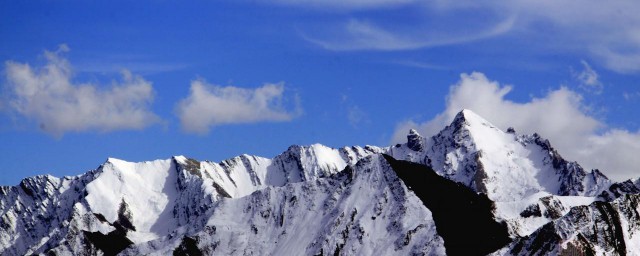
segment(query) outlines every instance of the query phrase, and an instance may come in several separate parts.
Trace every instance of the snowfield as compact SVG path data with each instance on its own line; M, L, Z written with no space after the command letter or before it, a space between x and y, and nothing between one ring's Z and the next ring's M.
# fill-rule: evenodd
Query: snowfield
M551 145L537 134L521 135L512 129L504 132L470 110L462 110L451 124L434 136L426 139L411 129L407 143L390 147L358 146L336 149L317 144L309 146L292 146L272 159L248 155L243 155L220 162L200 161L183 156L137 163L111 158L96 169L79 176L58 178L48 175L26 178L18 186L0 186L0 255L44 254L67 255L140 255L144 254L267 255L449 255L479 254L481 246L471 243L464 251L454 247L462 237L449 231L468 220L450 219L473 212L490 218L484 233L473 222L459 231L485 237L494 242L494 255L541 255L565 253L620 255L633 255L640 250L639 182L635 180L614 183L597 170L584 170L578 163L565 160ZM446 187L448 191L431 191L436 187Z

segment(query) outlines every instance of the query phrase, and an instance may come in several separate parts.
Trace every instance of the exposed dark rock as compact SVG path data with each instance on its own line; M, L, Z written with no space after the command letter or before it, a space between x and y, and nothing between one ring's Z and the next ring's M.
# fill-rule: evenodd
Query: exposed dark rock
M122 199L118 212L118 219L112 225L118 229L121 229L126 235L126 231L129 230L136 231L136 227L132 224L133 220L133 215L129 209L127 203L123 200Z
M627 181L613 183L608 189L608 191L603 191L600 197L608 201L611 201L623 195L628 194L640 194L640 188L631 180L625 180Z
M539 205L537 203L535 204L529 205L525 210L520 213L520 216L525 218L534 217L541 217L542 215Z
M553 250L561 241L561 237L557 233L554 223L548 223L529 236L524 239L521 239L516 242L511 251L511 255L546 255L553 251Z
M484 194L478 194L466 186L444 178L438 175L431 169L426 166L405 161L398 161L385 154L386 159L398 176L420 199L423 203L432 213L438 234L444 239L447 255L485 255L503 247L511 241L506 224L495 221L493 214L494 206L492 201Z
M231 198L231 196L224 188L214 181L213 182L213 186L218 193L218 194L222 196L222 197Z
M545 225L540 229L528 236L519 238L510 247L510 255L547 255L551 254L568 255L595 255L595 248L601 248L608 255L627 255L627 245L624 238L637 230L640 220L640 215L637 210L640 199L639 195L625 195L612 202L605 202L597 201L588 206L575 206L564 216ZM624 225L629 225L626 231Z
M93 214L99 221L103 223L108 222L104 216L105 215L103 215L99 213L93 213Z
M544 216L548 218L555 219L562 217L562 213L565 209L561 202L556 198L553 196L546 196L541 198L540 199L540 200L545 207L546 209L544 212Z
M185 171L190 174L196 176L202 179L202 175L200 171L200 162L197 160L190 158L186 158L185 163L181 163L181 162L176 160L174 156L173 161L176 166L178 171Z
M407 144L408 148L409 148L414 151L422 151L424 148L424 139L416 130L412 129L411 129L407 137L408 141Z
M482 193L486 194L488 191L485 183L488 177L488 176L485 169L483 164L480 159L481 159L482 155L482 151L478 151L475 155L476 172L475 172L473 181L475 185L476 191Z
M173 254L175 256L199 256L203 255L202 251L197 247L197 240L189 237L188 236L184 236L182 240L182 241L178 247L174 249Z
M605 232L604 237L613 244L616 252L620 255L626 255L626 245L624 239L623 230L620 221L620 217L617 211L613 207L610 203L602 202L595 202L594 204L596 209L600 212L601 216L606 224L604 228Z
M576 162L570 162L565 160L550 143L548 139L543 139L539 134L535 133L532 136L532 142L536 144L549 153L551 162L553 167L561 178L560 183L560 187L556 194L563 196L578 195L578 192L582 192L585 190L583 182L587 174L581 166Z
M112 256L117 254L125 249L134 243L126 237L126 233L117 229L105 235L99 232L93 232L83 231L84 236L89 243L97 248L103 252L105 256Z

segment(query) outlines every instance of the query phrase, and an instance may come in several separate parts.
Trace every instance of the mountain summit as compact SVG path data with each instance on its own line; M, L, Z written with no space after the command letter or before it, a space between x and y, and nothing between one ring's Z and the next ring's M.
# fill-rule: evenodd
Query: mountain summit
M0 255L44 254L61 255L141 255L145 254L206 255L216 254L229 255L404 255L408 254L433 255L505 255L558 254L562 253L624 255L640 250L638 203L639 182L614 183L597 170L586 171L577 163L566 160L539 134L521 135L511 128L504 132L470 110L462 110L447 127L434 136L426 138L413 129L408 132L407 143L390 147L358 146L335 149L318 144L307 146L292 146L272 159L244 154L218 163L177 156L167 159L136 163L110 158L96 169L75 177L36 176L24 179L18 185L0 187Z

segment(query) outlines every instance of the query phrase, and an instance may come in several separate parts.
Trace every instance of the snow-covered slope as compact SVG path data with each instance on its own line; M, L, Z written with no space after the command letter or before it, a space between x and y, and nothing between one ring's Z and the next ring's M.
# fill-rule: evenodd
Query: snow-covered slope
M224 199L217 202L211 215L205 221L182 232L176 232L170 236L130 248L125 253L135 255L151 253L170 254L186 241L194 241L198 250L209 255L326 255L337 253L344 255L404 255L415 254L444 255L443 240L437 235L431 213L414 194L410 192L397 177L381 155L373 155L362 160L352 168L327 178L289 184L283 187L270 187L239 199Z
M294 146L273 159L244 155L218 163L197 161L180 156L171 159L137 163L133 163L111 158L97 169L80 176L60 179L50 176L37 176L23 180L17 187L0 187L0 252L19 255L46 252L52 249L59 253L74 253L87 243L84 232L106 234L122 234L124 243L137 244L162 237L198 218L210 208L211 204L223 198L236 198L246 196L259 189L326 177L356 163L359 159L383 150L375 147L354 147L334 149L317 144L308 147Z
M493 254L496 255L638 255L640 251L640 214L638 213L640 201L640 195L625 195L611 202L595 202L587 206L574 207L564 216L545 225L531 235L519 238L509 246Z
M389 148L389 154L398 159L403 159L427 165L431 167L442 176L466 185L478 192L485 194L496 203L496 214L498 218L506 220L509 224L511 232L515 235L528 235L544 224L552 220L554 215L532 215L527 218L522 218L521 213L533 204L545 204L542 198L557 198L570 197L559 200L567 205L559 204L558 208L565 212L572 206L592 203L594 198L611 185L611 181L597 170L586 173L578 163L564 160L548 141L536 134L530 135L518 135L512 128L504 132L470 110L462 110L447 127L431 138L423 138L414 130L410 131L407 143Z
M450 124L433 137L423 138L414 129L409 132L406 143L384 148L370 146L335 149L321 145L293 146L272 159L244 154L218 163L177 156L168 159L136 163L110 158L98 168L78 176L59 178L46 175L27 178L15 186L0 186L0 255L46 254L65 255L166 254L177 253L288 255L388 255L427 254L474 255L495 251L496 255L578 253L633 254L640 250L639 179L613 183L597 170L585 171L578 163L567 161L541 135L519 135L513 129L501 130L469 110L462 110Z
M504 132L479 116L469 110L463 110L455 117L454 122L432 138L422 138L415 130L410 131L408 143L390 148L390 154L396 158L425 164L430 166L442 176L465 184L479 192L487 194L491 199L498 202L520 200L542 191L555 195L570 196L596 196L612 183L598 171L586 172L575 162L569 162L563 159L547 140L541 138L538 134L528 135L517 135L513 129Z

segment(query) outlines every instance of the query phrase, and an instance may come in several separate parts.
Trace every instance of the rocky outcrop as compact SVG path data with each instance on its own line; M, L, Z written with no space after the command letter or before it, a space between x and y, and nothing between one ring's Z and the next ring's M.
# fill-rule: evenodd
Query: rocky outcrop
M576 253L573 255L636 255L638 248L629 244L635 245L640 239L638 235L640 223L640 215L638 214L640 195L625 195L611 202L595 202L591 205L574 207L564 216L545 225L540 229L529 236L520 238L507 248L502 250L499 254L510 255L554 255L570 253Z

